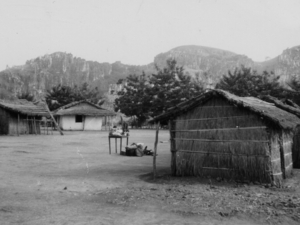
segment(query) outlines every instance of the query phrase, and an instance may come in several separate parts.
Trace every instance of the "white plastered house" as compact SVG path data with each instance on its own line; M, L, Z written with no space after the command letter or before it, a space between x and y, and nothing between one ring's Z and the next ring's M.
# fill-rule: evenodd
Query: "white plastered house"
M58 121L59 126L64 130L74 131L93 130L102 130L104 126L109 125L109 122L117 115L114 112L101 108L101 106L96 105L86 100L74 102L64 106L54 111L54 114Z

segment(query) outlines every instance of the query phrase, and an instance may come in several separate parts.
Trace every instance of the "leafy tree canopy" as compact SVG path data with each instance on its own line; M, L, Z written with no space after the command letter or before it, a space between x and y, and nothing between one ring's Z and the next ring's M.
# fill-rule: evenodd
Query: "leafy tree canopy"
M299 76L292 76L288 82L287 81L287 85L292 89L292 91L296 92L300 92L300 80Z
M299 76L295 76L295 75L290 78L290 79L287 83L288 87L289 85L289 90L286 91L286 97L293 100L293 101L299 105L300 105L300 80Z
M157 68L158 72L152 75L149 80L150 86L149 92L152 97L152 111L151 116L156 116L162 113L168 109L183 101L185 101L201 93L203 89L202 87L193 81L190 76L185 74L183 67L176 66L176 60L167 60L167 67L161 70Z
M151 104L150 104L152 97L149 93L149 87L148 78L144 73L140 76L136 75L129 75L127 78L127 86L125 86L123 91L118 93L122 97L117 98L115 101L115 108L117 111L119 110L127 116L136 116L141 124L143 122L148 118L150 112L150 108Z
M169 108L181 102L189 99L201 93L202 87L197 83L193 81L189 75L184 74L184 68L176 66L176 60L167 60L167 68L161 69L157 68L157 73L147 77L144 73L140 76L134 75L127 76L127 86L124 87L124 91L120 93L121 97L117 98L115 101L116 110L119 110L127 116L136 116L140 123L144 122L147 118L159 115Z
M251 70L253 69L242 66L240 69L236 68L233 72L229 71L227 77L225 74L216 86L216 88L225 90L236 95L244 97L245 96L250 96L259 97L265 95L269 95L279 97L283 95L283 88L279 82L279 77L275 76L273 72L269 73L270 72L264 71L261 75L256 72Z
M31 102L35 100L34 95L28 92L20 92L22 93L18 93L17 96L18 99L26 99L27 101L31 101Z
M51 89L47 91L46 97L46 101L48 105L50 110L54 110L62 106L66 105L75 101L85 100L85 99L99 105L103 103L101 94L100 93L97 87L95 88L90 88L88 84L87 83L83 83L81 87L76 86L76 85L73 87L65 85L60 85L60 84L51 88Z

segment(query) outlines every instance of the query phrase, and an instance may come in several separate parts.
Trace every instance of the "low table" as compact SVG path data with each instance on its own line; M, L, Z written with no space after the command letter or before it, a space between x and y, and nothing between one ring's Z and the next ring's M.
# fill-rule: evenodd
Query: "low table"
M122 139L124 138L128 139L127 140L126 144L128 145L129 136L122 136L110 135L108 136L109 142L109 154L111 154L111 143L110 139L113 138L115 139L115 150L117 154L117 139L120 139L120 153L122 150Z

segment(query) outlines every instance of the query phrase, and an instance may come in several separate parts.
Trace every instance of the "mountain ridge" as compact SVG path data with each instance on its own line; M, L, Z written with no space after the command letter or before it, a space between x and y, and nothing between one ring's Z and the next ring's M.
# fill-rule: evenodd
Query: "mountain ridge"
M144 65L130 65L122 64L119 60L113 63L93 61L74 56L70 53L60 52L55 52L51 54L46 54L26 61L25 64L8 68L0 72L0 98L8 98L12 95L23 92L30 92L37 96L42 95L53 86L58 84L67 85L79 85L84 82L97 87L104 92L108 91L109 84L115 83L120 79L124 79L130 74L142 74L143 71L147 74L155 73L155 65L161 68L165 67L167 58L172 58L176 59L179 66L183 66L186 72L193 76L199 76L203 83L209 86L214 86L224 74L227 74L228 70L232 70L242 65L253 68L258 71L274 71L275 75L279 75L282 82L287 82L291 77L300 75L300 45L285 49L281 54L271 59L261 62L255 62L249 57L226 50L210 47L194 45L184 45L173 48L168 51L156 55L151 63Z

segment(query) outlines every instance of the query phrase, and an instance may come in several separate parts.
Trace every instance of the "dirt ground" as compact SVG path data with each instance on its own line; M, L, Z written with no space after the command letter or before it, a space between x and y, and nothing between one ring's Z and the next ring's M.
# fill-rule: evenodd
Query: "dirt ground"
M294 177L288 180L284 187L280 189L259 184L248 183L244 184L219 179L170 177L170 148L168 142L159 143L157 161L159 177L155 182L151 179L153 156L134 157L122 156L114 153L114 143L112 143L112 154L108 155L108 132L65 132L64 137L56 133L48 135L0 136L0 224L40 224L119 224L162 224L209 224L300 224L300 171L295 170ZM153 149L155 132L151 130L131 130L129 142L143 142L149 149ZM160 131L160 141L167 141L169 136L167 131Z

